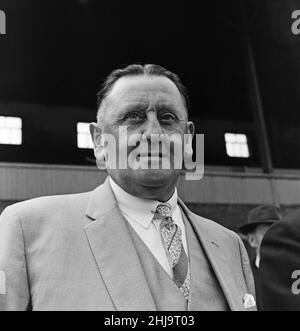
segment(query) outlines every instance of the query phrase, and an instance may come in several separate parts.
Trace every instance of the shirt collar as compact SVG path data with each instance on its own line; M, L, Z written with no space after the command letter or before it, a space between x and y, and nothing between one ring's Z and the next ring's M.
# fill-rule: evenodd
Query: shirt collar
M259 269L260 263L260 255L257 255L255 261L255 265L257 269Z
M116 198L118 205L120 209L123 214L130 217L139 224L143 227L147 229L150 225L153 219L154 213L157 207L161 202L155 200L143 199L132 195L128 193L123 189L110 177L109 178L110 184ZM176 187L173 196L167 201L172 207L172 214L177 206L177 191Z

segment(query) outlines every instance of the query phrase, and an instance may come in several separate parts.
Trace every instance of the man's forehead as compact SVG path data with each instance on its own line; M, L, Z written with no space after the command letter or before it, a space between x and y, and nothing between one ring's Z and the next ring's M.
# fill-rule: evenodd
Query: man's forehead
M156 100L161 103L182 103L182 97L177 87L171 80L166 77L160 76L144 76L140 75L138 76L128 76L120 78L116 83L109 94L108 99L118 101L126 101L134 103L137 102L147 102L149 99Z

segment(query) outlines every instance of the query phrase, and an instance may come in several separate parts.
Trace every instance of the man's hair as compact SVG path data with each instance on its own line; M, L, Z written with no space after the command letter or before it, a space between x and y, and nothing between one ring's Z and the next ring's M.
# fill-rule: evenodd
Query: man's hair
M181 94L187 113L188 111L189 100L186 87L182 84L180 78L174 73L168 70L161 66L153 64L147 64L143 65L137 64L133 64L121 69L115 70L109 74L103 83L101 88L97 95L97 105L98 109L97 118L98 123L102 121L103 113L102 105L104 100L112 89L114 85L120 78L128 76L137 76L141 75L150 76L163 76L169 79L175 84Z

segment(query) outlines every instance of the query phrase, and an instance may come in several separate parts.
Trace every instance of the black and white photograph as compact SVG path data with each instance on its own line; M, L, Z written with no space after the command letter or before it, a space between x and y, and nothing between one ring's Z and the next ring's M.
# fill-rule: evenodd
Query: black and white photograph
M201 327L196 311L300 311L300 0L222 0L194 2L142 0L114 1L90 0L0 0L0 311L102 311L99 325L111 327Z

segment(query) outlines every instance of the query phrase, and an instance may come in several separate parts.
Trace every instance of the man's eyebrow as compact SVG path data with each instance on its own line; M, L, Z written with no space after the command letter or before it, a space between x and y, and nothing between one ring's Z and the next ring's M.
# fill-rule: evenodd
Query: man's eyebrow
M123 108L121 112L123 113L121 114L125 114L130 112L139 111L145 111L147 109L148 105L146 103L144 104L139 103L137 104L131 104L127 105Z
M155 108L159 111L163 111L165 110L170 111L176 113L180 112L179 111L174 105L166 104L160 104Z
M129 104L125 106L124 107L121 111L119 116L123 116L129 113L134 112L145 112L149 108L149 104L146 102L147 103L143 103ZM155 105L155 110L158 112L168 111L178 115L180 114L180 111L175 105L171 104L159 103L161 104Z

